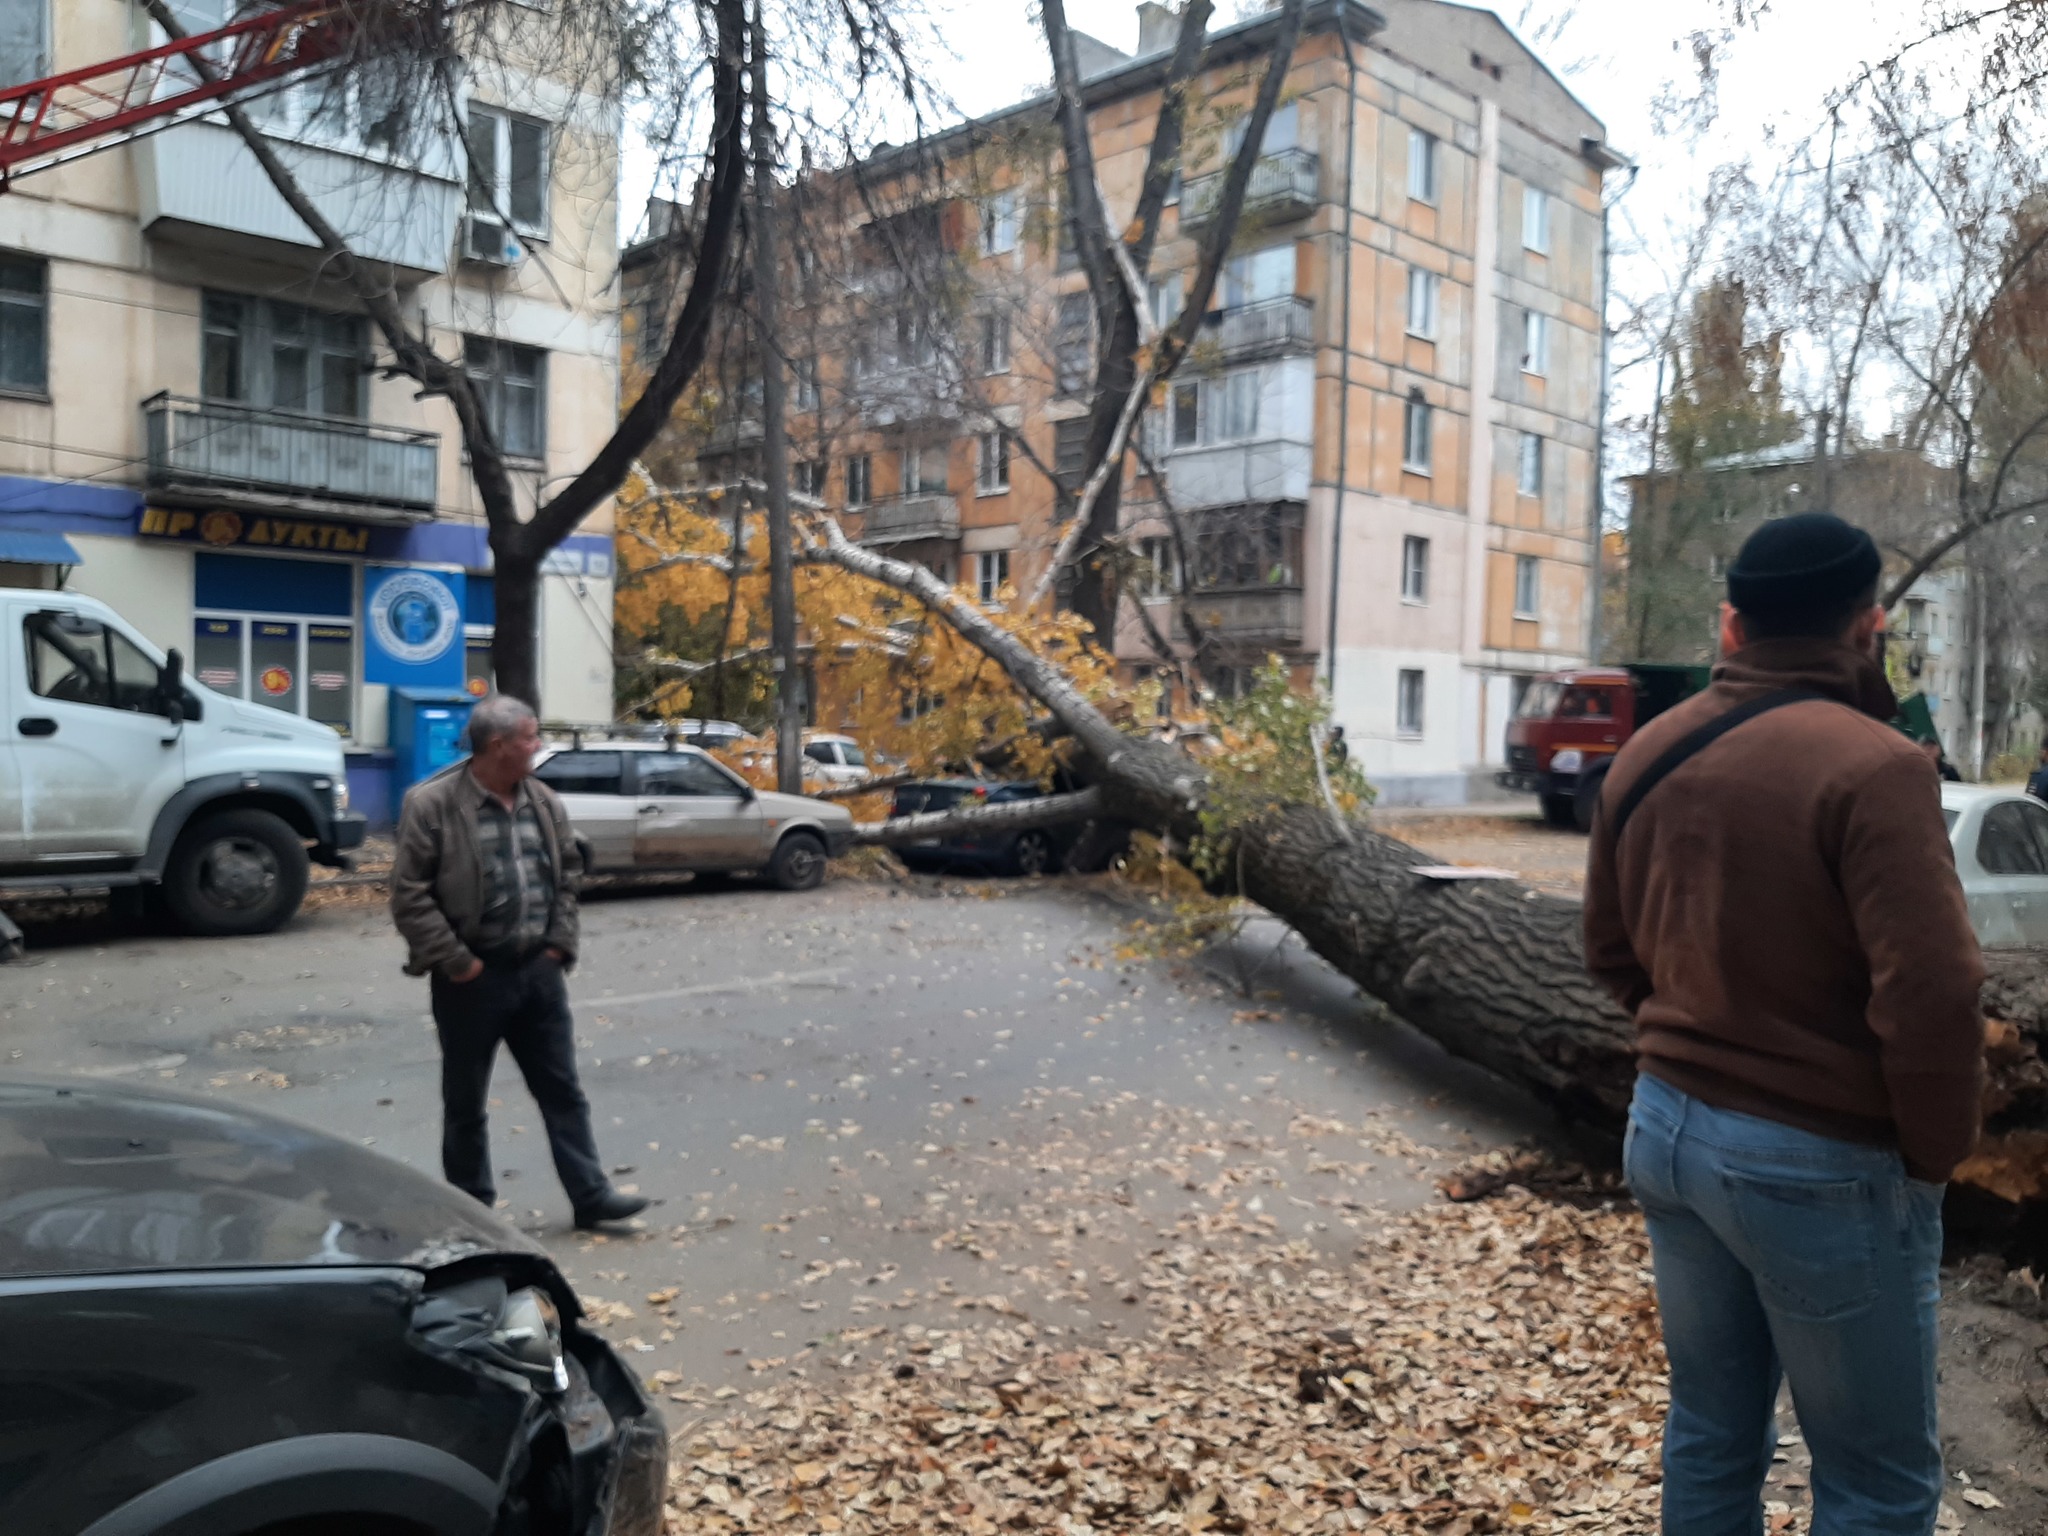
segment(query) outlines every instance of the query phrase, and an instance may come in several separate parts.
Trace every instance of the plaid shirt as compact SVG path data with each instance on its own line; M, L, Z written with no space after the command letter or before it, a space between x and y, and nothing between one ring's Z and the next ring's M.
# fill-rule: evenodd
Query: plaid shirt
M535 802L524 781L517 789L511 811L471 777L477 823L477 845L482 866L484 902L476 937L478 950L531 952L540 948L551 926L556 895L556 880Z

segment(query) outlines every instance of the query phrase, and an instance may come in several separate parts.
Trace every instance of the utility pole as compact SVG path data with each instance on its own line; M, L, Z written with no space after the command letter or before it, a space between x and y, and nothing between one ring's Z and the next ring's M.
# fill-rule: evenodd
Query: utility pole
M775 135L768 107L766 33L762 0L756 0L751 34L752 138L754 183L753 214L757 346L763 373L763 462L770 550L771 636L777 680L777 782L780 792L795 794L802 790L803 679L798 651L789 499L785 377L777 317L779 274L774 236L777 189Z

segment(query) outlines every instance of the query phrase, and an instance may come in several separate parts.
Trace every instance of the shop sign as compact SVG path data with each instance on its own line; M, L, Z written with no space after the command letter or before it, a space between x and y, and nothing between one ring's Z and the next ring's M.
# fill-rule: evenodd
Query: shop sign
M274 665L267 668L260 674L259 681L264 694L271 697L282 697L292 693L294 680L291 669L281 665Z
M371 528L309 519L248 515L227 510L187 511L149 507L141 513L137 532L145 536L198 543L218 548L268 548L317 553L362 555L368 553Z
M449 574L419 569L370 567L365 570L365 680L372 683L459 688L464 680L462 609Z

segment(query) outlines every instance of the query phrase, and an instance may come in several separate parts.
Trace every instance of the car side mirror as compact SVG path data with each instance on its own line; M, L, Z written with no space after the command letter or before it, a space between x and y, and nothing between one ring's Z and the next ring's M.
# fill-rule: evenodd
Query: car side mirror
M753 801L757 798L758 792L753 784L743 781L740 790L740 795L743 801Z
M185 717L185 694L183 682L184 661L180 650L171 649L159 670L157 684L157 696L158 712L175 724L182 723Z

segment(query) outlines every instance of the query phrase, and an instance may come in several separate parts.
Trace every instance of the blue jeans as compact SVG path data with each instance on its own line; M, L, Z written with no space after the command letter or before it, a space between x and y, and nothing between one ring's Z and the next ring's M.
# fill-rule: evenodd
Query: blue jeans
M1776 1446L1775 1401L1786 1378L1812 1459L1813 1536L1928 1536L1938 1515L1943 1473L1936 1424L1935 1367L1942 1187L1909 1179L1895 1151L1843 1142L1759 1118L1713 1108L1646 1074L1637 1081L1624 1154L1626 1180L1645 1212L1672 1378L1664 1445L1663 1536L1758 1536L1762 1529L1761 1489Z

